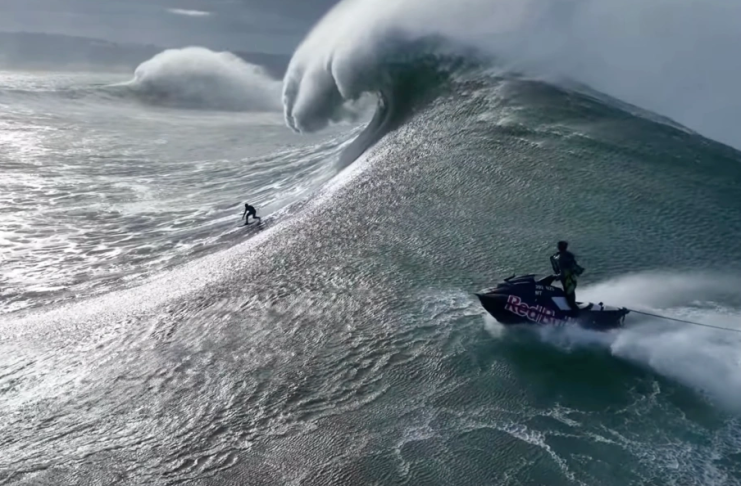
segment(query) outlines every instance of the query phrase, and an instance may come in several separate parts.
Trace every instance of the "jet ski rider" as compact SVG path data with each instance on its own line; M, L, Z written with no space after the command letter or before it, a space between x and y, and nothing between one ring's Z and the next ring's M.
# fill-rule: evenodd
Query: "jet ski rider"
M568 242L564 241L559 241L557 245L558 252L550 257L551 264L555 273L555 277L560 280L568 303L571 308L574 315L579 311L576 302L575 290L577 286L577 277L584 272L584 268L578 265L574 255L567 250L568 246Z

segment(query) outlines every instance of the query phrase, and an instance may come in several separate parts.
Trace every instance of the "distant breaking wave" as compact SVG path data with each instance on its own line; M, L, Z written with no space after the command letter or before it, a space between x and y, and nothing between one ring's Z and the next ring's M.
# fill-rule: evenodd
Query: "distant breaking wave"
M315 131L346 116L347 108L366 92L378 95L380 111L373 129L378 130L382 120L388 120L389 104L398 104L400 100L389 97L397 81L388 68L392 65L417 64L419 51L408 47L422 48L426 59L439 55L445 59L472 54L496 61L497 73L514 72L554 83L576 82L620 100L660 114L712 138L741 147L741 96L737 95L741 79L741 64L736 62L736 46L741 45L741 33L735 19L741 18L741 3L722 0L661 0L648 4L638 0L611 2L604 0L465 0L459 3L442 0L402 0L381 9L371 0L345 0L333 8L312 30L295 52L283 81L283 108L287 125L298 132Z
M61 87L38 89L20 85L0 90L0 99L14 97L45 100L51 99L76 101L96 104L108 102L128 102L135 101L149 105L166 106L171 108L247 112L281 112L281 82L269 76L261 66L254 65L229 52L216 52L200 47L165 50L136 67L133 78L123 83L117 83L112 79L92 84L88 81Z
M135 72L133 80L125 84L137 98L148 103L182 108L236 111L280 111L281 82L273 79L261 67L247 63L232 53L226 52L216 52L200 47L166 50L140 65Z

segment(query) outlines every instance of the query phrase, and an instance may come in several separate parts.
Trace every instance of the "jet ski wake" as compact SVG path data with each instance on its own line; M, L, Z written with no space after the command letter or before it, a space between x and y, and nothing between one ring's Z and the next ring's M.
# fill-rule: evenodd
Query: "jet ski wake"
M620 307L607 306L600 302L596 304L577 302L578 311L572 310L567 302L565 292L560 288L553 286L556 275L539 278L534 274L520 276L513 275L494 287L483 290L475 294L484 308L492 317L505 326L526 325L543 325L559 327L567 325L577 325L588 330L607 331L624 327L626 316L631 313L677 322L733 332L741 332L741 329L736 329L716 326Z

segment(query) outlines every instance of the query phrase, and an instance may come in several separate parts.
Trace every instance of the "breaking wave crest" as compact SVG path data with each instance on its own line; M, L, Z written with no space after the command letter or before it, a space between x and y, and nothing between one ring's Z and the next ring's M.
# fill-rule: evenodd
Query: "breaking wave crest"
M280 82L271 78L261 67L247 63L234 54L227 52L216 52L200 47L166 50L142 64L136 69L133 80L125 84L137 98L149 103L183 108L234 111L280 111Z
M344 151L342 161L345 165L353 160L387 133L402 124L414 111L433 99L450 85L453 80L462 73L479 69L484 60L477 52L452 43L438 36L414 39L400 33L390 34L384 41L382 48L351 59L330 59L325 63L303 64L301 56L294 56L285 78L283 96L285 121L296 132L313 132L321 130L329 124L355 118L368 107L372 98L376 99L376 112L368 126Z
M637 0L610 2L597 0L554 2L547 0L467 0L462 3L439 0L401 0L382 9L372 0L345 0L329 12L310 33L295 52L284 79L283 96L284 112L287 124L296 131L314 131L348 115L347 108L364 93L378 94L381 110L400 102L388 96L397 81L387 67L417 61L420 44L424 44L425 55L439 54L445 58L465 47L464 57L474 52L496 61L499 71L522 73L552 82L575 81L621 100L655 112L723 142L741 144L741 102L736 93L741 80L741 68L729 66L741 36L732 19L741 15L741 6L720 0L711 0L702 3L689 0L655 2L648 6ZM638 32L631 30L636 25L650 26Z

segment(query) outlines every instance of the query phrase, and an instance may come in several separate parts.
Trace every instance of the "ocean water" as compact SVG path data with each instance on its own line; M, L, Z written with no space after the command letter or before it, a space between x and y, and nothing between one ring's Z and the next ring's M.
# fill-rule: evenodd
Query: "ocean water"
M228 52L185 46L164 51L130 71L52 67L42 71L6 67L0 74L0 484L384 485L388 484L605 485L741 485L741 335L630 314L625 329L604 333L572 329L504 329L484 312L473 293L514 273L546 272L555 240L568 239L585 271L578 297L741 331L741 134L738 123L740 69L727 54L741 32L728 18L739 9L733 2L625 4L592 1L558 8L544 1L447 3L403 1L388 5L363 0L340 3L309 32L299 31L282 2L286 24L301 39L280 79ZM264 223L245 227L239 219L244 201L255 205ZM618 11L622 21L597 26L594 22ZM663 24L662 36L636 27ZM682 29L698 17L709 27Z

